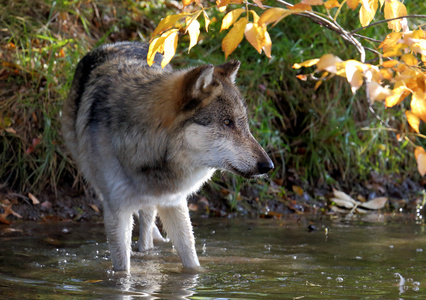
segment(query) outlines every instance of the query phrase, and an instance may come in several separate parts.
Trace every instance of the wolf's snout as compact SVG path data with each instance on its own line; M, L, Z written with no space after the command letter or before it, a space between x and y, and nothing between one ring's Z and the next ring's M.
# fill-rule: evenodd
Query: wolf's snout
M269 161L263 162L258 162L257 166L259 174L265 174L274 169L274 165L272 161L270 159Z

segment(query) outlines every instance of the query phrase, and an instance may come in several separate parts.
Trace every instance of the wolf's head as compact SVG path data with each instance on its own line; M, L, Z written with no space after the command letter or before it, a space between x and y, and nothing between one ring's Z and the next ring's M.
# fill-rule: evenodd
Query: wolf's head
M207 65L190 70L185 75L181 109L191 116L185 127L185 147L193 162L211 168L227 170L247 178L267 173L274 168L274 164L263 149L251 134L248 123L246 108L242 97L238 89L234 84L235 78L240 65L239 61L232 61L219 66Z

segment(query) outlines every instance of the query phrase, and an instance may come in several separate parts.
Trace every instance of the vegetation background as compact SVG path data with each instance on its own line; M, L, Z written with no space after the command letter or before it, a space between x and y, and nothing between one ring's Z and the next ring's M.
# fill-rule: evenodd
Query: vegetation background
M269 30L273 44L271 59L259 55L248 42L243 42L229 57L243 62L238 77L238 84L247 100L252 132L274 160L276 168L269 178L250 181L225 173L218 173L212 182L191 200L191 210L210 215L253 214L268 217L279 217L286 212L327 211L328 195L333 188L343 190L362 201L381 196L389 196L387 211L411 211L424 200L421 191L425 183L417 172L413 151L406 141L397 139L397 132L392 131L382 124L388 123L401 132L409 131L401 106L386 110L381 104L375 104L372 112L362 90L353 95L345 79L335 78L314 89L315 82L297 80L296 76L301 71L292 69L294 63L332 53L343 59L357 57L356 49L345 43L337 34L294 14ZM87 188L65 149L60 132L61 106L67 95L77 63L88 51L101 44L127 40L148 41L157 24L164 16L177 13L181 4L175 1L100 0L96 1L36 0L11 1L0 0L0 151L0 209L4 222L9 215L33 219L54 215L62 218L85 219L98 214L101 205ZM197 46L188 54L188 37L179 39L178 52L171 63L176 69L208 63L219 64L225 62L220 42L227 32L220 32L220 20L224 14L217 11L210 16L212 22L208 33L202 32ZM359 28L358 12L344 9L340 15L340 23L345 30ZM363 35L382 40L389 32L385 23L365 30ZM410 0L406 5L410 14L425 13L426 8Z

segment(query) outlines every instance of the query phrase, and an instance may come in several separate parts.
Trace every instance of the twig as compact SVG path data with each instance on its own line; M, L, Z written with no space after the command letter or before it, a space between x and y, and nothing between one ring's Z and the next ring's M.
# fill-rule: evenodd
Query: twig
M364 49L376 54L377 55L380 57L382 54L376 50L368 47L364 47Z
M395 20L406 18L426 18L426 15L422 15L414 14L415 15L410 15L398 17L390 19L382 20L372 23L369 24L369 25L361 27L357 29L351 31L350 34L353 34L357 32L373 26L380 24L389 22Z
M381 43L383 41L375 39L368 37L358 34L355 33L351 35L353 35L353 36L367 40L373 42Z
M360 61L363 62L365 61L365 50L361 43L350 33L341 27L336 21L332 21L325 18L313 12L309 11L305 11L305 12L296 14L302 16L309 18L312 21L329 29L339 34L344 40L353 45L357 49L360 54ZM274 0L283 5L288 6L292 6L294 5L283 0Z
M372 106L373 105L369 105L369 109L370 111L373 115L382 125L383 126L387 128L392 128L389 124L384 121L375 111Z

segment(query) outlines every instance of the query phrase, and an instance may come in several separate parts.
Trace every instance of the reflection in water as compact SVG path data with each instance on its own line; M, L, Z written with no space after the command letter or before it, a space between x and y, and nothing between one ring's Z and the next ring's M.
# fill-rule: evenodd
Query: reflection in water
M274 299L299 297L340 299L369 297L377 299L400 298L426 298L426 259L423 252L426 244L425 227L417 225L415 220L410 223L382 217L380 223L302 218L282 220L246 220L202 219L194 221L200 262L210 271L202 274L186 274L182 269L180 261L169 242L162 244L147 253L133 253L131 274L111 271L111 264L102 224L75 224L65 223L35 224L23 223L0 227L0 283L1 297L22 299L49 298L84 298L132 299L141 297L149 299L218 299Z
M112 272L111 281L115 281L116 285L122 293L122 295L117 295L117 299L132 299L136 296L143 296L148 299L154 299L163 298L167 295L171 295L171 299L188 299L195 294L192 288L196 287L199 275L193 274L175 273L169 274L161 272L161 265L157 263L148 263L144 265L143 274L139 268L136 270L133 268L130 274L122 272Z

